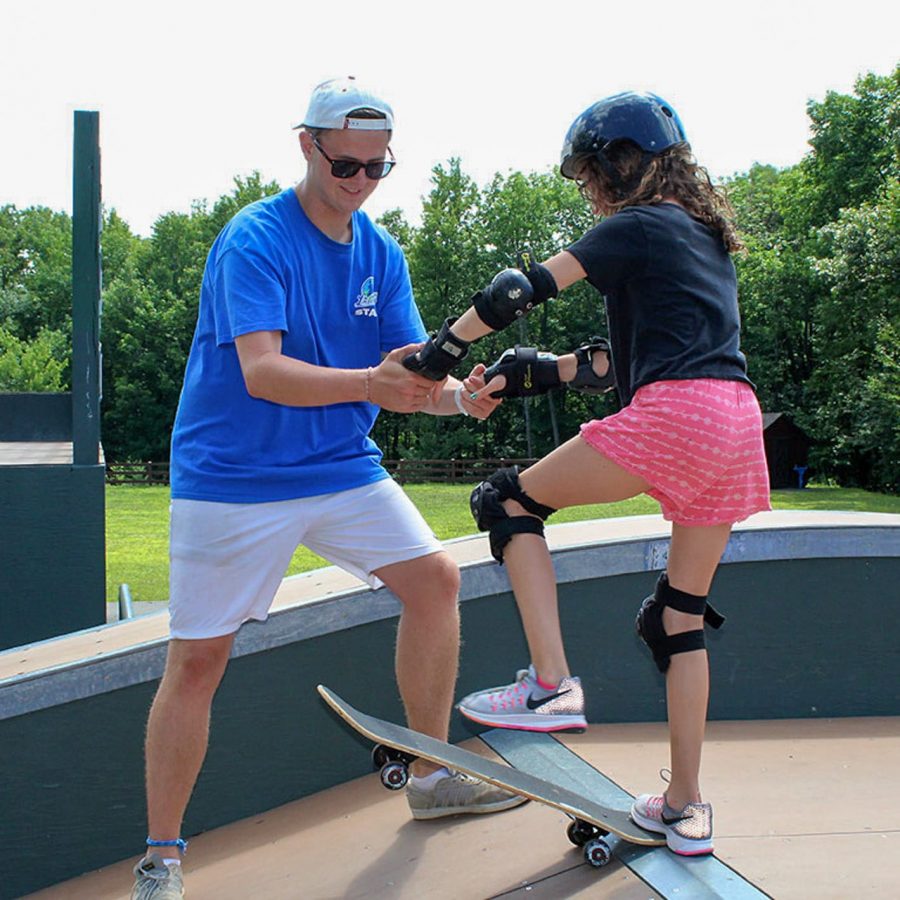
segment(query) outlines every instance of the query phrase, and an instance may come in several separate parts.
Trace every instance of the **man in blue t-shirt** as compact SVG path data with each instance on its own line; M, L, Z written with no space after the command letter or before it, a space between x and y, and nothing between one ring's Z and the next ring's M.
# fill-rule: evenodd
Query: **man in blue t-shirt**
M165 673L150 711L146 743L149 831L147 855L136 865L133 899L181 897L181 821L206 752L210 703L223 674L236 631L248 619L263 619L299 543L375 586L384 583L403 603L397 642L396 676L411 727L446 740L459 652L458 569L411 502L380 464L381 453L369 435L379 410L487 417L500 400L470 396L484 385L484 366L475 367L464 385L453 378L432 380L402 365L427 337L413 298L405 259L397 243L359 209L395 162L389 146L394 116L388 104L350 79L336 79L316 87L298 137L308 172L297 186L244 208L221 232L210 251L203 278L198 319L172 438L170 641ZM523 799L420 760L414 764L407 797L414 817L424 819L467 812L489 812L517 805Z

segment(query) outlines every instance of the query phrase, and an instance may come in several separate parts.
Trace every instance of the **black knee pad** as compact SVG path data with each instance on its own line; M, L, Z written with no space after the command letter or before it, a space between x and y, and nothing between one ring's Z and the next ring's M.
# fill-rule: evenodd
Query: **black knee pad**
M636 622L637 633L649 647L659 670L665 674L669 666L673 654L705 649L705 636L702 628L669 636L663 627L663 611L666 606L688 614L703 615L705 623L716 630L725 622L724 617L706 602L706 597L689 594L671 587L664 572L658 580L654 594L643 601L637 615Z
M519 485L518 467L499 468L488 480L476 486L470 497L470 508L479 530L489 532L491 551L494 558L502 565L504 548L515 533L531 533L544 537L543 521L556 510L532 500ZM505 499L515 499L533 516L509 516L502 504Z

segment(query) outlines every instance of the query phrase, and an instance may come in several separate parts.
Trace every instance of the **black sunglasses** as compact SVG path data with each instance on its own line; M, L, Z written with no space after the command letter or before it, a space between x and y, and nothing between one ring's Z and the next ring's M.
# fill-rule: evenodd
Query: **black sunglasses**
M317 138L313 137L312 139L315 146L323 156L331 165L331 174L338 179L348 179L356 175L360 169L364 169L367 179L378 180L387 176L396 164L392 151L387 147L391 159L369 162L347 159L332 159L322 147Z

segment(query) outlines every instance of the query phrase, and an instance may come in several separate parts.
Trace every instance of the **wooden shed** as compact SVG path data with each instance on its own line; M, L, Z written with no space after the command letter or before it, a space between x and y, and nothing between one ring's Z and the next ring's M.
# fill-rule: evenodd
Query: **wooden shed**
M811 440L807 434L793 422L787 414L779 412L763 413L764 442L771 488L787 488L804 486L807 473L798 472L797 467L806 468Z

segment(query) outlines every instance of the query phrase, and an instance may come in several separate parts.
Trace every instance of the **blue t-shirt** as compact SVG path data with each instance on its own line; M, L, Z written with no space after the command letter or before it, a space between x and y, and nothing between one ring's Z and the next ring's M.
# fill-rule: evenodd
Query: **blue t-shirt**
M208 256L201 289L199 314L172 436L171 479L173 498L231 502L263 502L318 495L359 487L386 477L378 447L368 436L379 410L375 404L352 402L312 407L291 407L251 397L246 389L234 341L239 335L260 331L282 331L282 353L318 366L361 369L379 364L383 353L427 337L413 298L406 261L396 241L360 211L352 216L352 242L345 244L331 240L306 217L293 188L245 207L223 228Z

